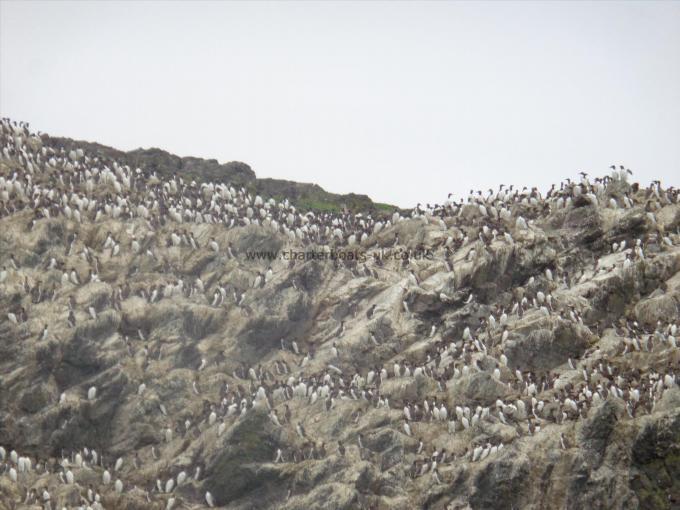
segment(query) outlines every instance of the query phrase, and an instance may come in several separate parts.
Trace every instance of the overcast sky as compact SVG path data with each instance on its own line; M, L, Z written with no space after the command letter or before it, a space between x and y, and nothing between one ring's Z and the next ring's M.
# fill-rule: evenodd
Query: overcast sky
M630 167L642 183L658 177L667 185L680 185L680 2L468 3L349 2L251 3L221 2L2 2L0 8L0 113L47 133L94 141L122 149L159 147L177 154L248 162L259 176L318 183L330 192L364 192L375 200L405 206L443 201L449 191L461 196L471 188L486 189L497 184L538 185L542 189L582 170L603 175L612 162Z

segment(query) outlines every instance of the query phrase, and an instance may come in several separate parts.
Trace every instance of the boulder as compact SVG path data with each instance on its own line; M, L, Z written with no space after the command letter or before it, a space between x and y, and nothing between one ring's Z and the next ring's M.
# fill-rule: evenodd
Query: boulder
M642 425L632 447L632 465L634 469L631 486L637 496L641 508L648 509L672 509L677 508L680 501L680 410L676 409L668 414L650 416Z
M588 203L584 203L582 207L575 207L571 209L565 218L564 227L574 230L573 236L576 243L584 245L591 245L600 240L604 233L601 217L599 211L594 207Z
M203 484L206 490L211 492L220 506L250 495L254 491L262 492L283 491L287 475L285 471L266 468L261 464L272 460L280 443L280 429L276 429L265 410L254 408L226 431L215 450L208 458L206 464L206 476Z
M619 418L624 411L623 406L620 400L611 397L594 408L590 410L590 416L583 424L581 429L579 442L590 455L589 462L597 468L603 459L612 434Z
M474 490L470 497L470 505L472 509L499 509L506 509L523 508L523 495L527 493L530 488L525 481L530 473L530 461L526 455L519 453L511 452L498 459L488 462L478 473L472 481Z
M575 359L580 357L590 344L592 336L587 329L569 321L559 320L552 329L544 328L533 328L526 333L520 333L518 338L516 334L507 343L505 349L509 367L513 369L519 368L541 372L548 371L568 361L569 358Z
M644 299L637 303L635 307L635 315L638 321L649 326L657 325L658 320L665 321L672 317L677 317L680 313L680 308L677 299L672 295L665 294L652 298Z
M504 398L509 392L508 386L492 377L491 372L477 372L468 376L462 377L454 382L449 384L448 392L449 400L452 405L458 405L462 402L470 406L490 406L495 404L496 400Z

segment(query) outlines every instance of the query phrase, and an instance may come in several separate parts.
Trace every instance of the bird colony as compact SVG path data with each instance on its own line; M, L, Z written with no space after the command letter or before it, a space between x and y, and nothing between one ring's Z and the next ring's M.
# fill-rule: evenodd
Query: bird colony
M678 382L680 319L680 193L659 183L635 184L630 171L616 164L601 178L583 174L545 191L502 185L496 190L451 193L444 202L391 213L301 211L291 201L262 197L227 182L187 182L180 174L162 180L152 168L134 168L80 149L65 150L22 123L2 119L0 169L0 509L141 509L256 508L301 509L678 508L680 501L680 393ZM310 259L275 256L290 251L328 254Z

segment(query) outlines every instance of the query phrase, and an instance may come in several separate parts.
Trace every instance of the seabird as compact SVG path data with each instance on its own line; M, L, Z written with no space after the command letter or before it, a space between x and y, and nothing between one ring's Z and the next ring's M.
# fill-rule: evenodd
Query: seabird
M367 310L366 315L367 319L371 319L377 306L377 304L374 304Z

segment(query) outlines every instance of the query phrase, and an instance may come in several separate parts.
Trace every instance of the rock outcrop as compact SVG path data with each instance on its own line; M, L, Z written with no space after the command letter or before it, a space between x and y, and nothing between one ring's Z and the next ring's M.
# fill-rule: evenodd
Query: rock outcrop
M234 509L527 509L568 508L671 509L680 506L680 391L677 387L680 283L679 203L677 191L629 184L623 176L571 183L547 195L499 191L490 198L475 194L469 201L386 215L368 206L360 216L318 210L308 216L290 205L306 193L257 181L248 167L180 158L156 150L126 153L63 139L32 136L25 128L3 121L0 186L0 509L41 508L49 497L51 508L159 509L216 507ZM281 189L292 196L284 204Z

